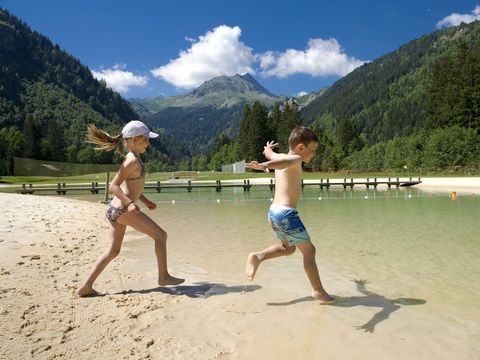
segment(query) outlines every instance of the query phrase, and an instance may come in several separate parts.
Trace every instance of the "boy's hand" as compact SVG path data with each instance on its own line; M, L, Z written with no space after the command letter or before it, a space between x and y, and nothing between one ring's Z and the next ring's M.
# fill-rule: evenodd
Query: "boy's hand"
M273 141L268 141L264 147L264 149L263 153L267 159L270 159L273 152L273 148L277 147L278 145L278 143L276 143Z
M268 149L273 149L273 148L278 146L278 143L276 143L273 141L268 141L264 147L264 152Z
M251 169L258 170L266 172L269 172L268 166L262 163L258 163L257 161L253 161L245 164L246 167Z

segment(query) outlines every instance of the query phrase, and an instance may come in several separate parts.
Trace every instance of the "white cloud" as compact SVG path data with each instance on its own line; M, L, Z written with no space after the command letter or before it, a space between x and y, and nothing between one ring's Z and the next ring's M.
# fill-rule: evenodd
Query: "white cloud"
M472 10L471 14L463 14L453 13L444 18L436 24L437 28L441 28L445 27L456 26L462 23L469 23L480 19L480 6L478 5L477 5L474 10Z
M104 79L108 86L117 91L121 93L126 93L131 87L136 86L146 86L148 82L147 77L143 76L135 75L131 72L125 70L126 66L123 64L116 64L110 69L103 69L99 71L92 71L93 76L97 79Z
M287 49L283 54L270 51L259 55L260 62L260 66L262 70L262 75L267 77L272 76L276 76L280 78L284 78L297 73L307 74L315 77L336 75L343 76L350 72L365 62L348 56L342 52L341 46L336 39L322 40L324 39L310 39L306 50Z
M166 81L177 87L189 89L197 87L206 81L221 75L231 76L237 74L249 73L254 74L255 72L251 65L255 59L251 48L247 46L239 40L241 34L241 30L238 26L232 27L221 25L208 32L203 36L199 37L198 41L192 43L191 47L187 50L181 51L178 57L172 60L166 65L150 70L153 75ZM189 37L186 41L192 41Z
M297 95L297 97L301 97L308 94L308 92L304 91L300 91Z

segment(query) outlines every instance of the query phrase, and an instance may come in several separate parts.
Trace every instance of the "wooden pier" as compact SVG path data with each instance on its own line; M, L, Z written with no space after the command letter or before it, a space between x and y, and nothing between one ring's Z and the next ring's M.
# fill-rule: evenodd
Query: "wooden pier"
M178 182L164 181L151 182L145 183L145 189L153 190L160 192L166 190L185 189L189 192L195 189L215 189L218 193L224 188L243 188L244 191L249 191L253 187L268 187L272 192L275 188L275 183L273 178L268 182L251 182L249 178L244 180L228 181L215 180L217 181L190 181L192 180ZM379 185L383 185L389 188L394 187L398 188L411 186L422 183L420 177L416 178L406 178L377 178L355 179L354 178L334 179L302 180L302 189L306 186L314 186L327 189L331 187L340 187L353 189L354 186L365 186L367 189L371 187L376 189ZM51 185L46 186L27 184L22 184L21 188L16 189L16 192L22 194L32 194L36 192L52 192L60 195L64 195L69 191L88 191L93 194L97 194L101 191L105 191L105 184L100 184L96 182L89 186L85 185L68 185L64 183L58 183L56 187Z
M91 184L91 186L79 185L70 185L67 187L66 183L58 183L57 186L35 186L35 187L31 184L22 184L22 187L15 190L17 193L24 194L32 194L35 192L55 192L59 195L65 195L69 191L89 191L93 194L98 194L100 190L105 190L105 185L101 185L97 182Z

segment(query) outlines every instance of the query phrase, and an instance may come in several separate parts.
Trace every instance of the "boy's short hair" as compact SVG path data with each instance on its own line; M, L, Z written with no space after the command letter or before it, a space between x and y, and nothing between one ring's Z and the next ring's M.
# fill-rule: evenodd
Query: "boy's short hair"
M306 127L302 126L296 126L292 131L290 135L288 140L288 144L290 149L294 149L298 144L302 144L306 146L312 142L319 143L317 135L310 129Z

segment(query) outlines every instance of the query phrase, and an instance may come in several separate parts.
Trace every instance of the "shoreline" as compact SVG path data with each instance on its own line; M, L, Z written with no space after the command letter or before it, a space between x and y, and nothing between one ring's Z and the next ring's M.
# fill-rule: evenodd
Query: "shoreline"
M470 177L420 177L421 183L419 184L413 185L413 188L417 188L427 192L454 192L476 194L480 194L480 176L474 176ZM222 182L226 184L243 182L243 180L249 180L251 184L260 185L269 185L271 178L256 178L250 178L230 180L222 180ZM18 184L0 184L0 189L15 189L22 186ZM304 181L306 184L320 181L320 178L317 179L305 179ZM212 182L212 180L197 180L193 183ZM42 187L51 187L52 184L35 185L40 188ZM401 179L411 179L415 180L419 177L406 177L398 177ZM353 177L353 180L366 181L366 178L357 178ZM339 177L329 178L332 180L342 180L345 178ZM378 177L377 180L384 180L389 179L386 177ZM380 189L388 187L385 185L379 185ZM83 185L78 183L72 183L72 185ZM85 185L90 185L90 183L82 183ZM351 179L352 177L346 178Z

